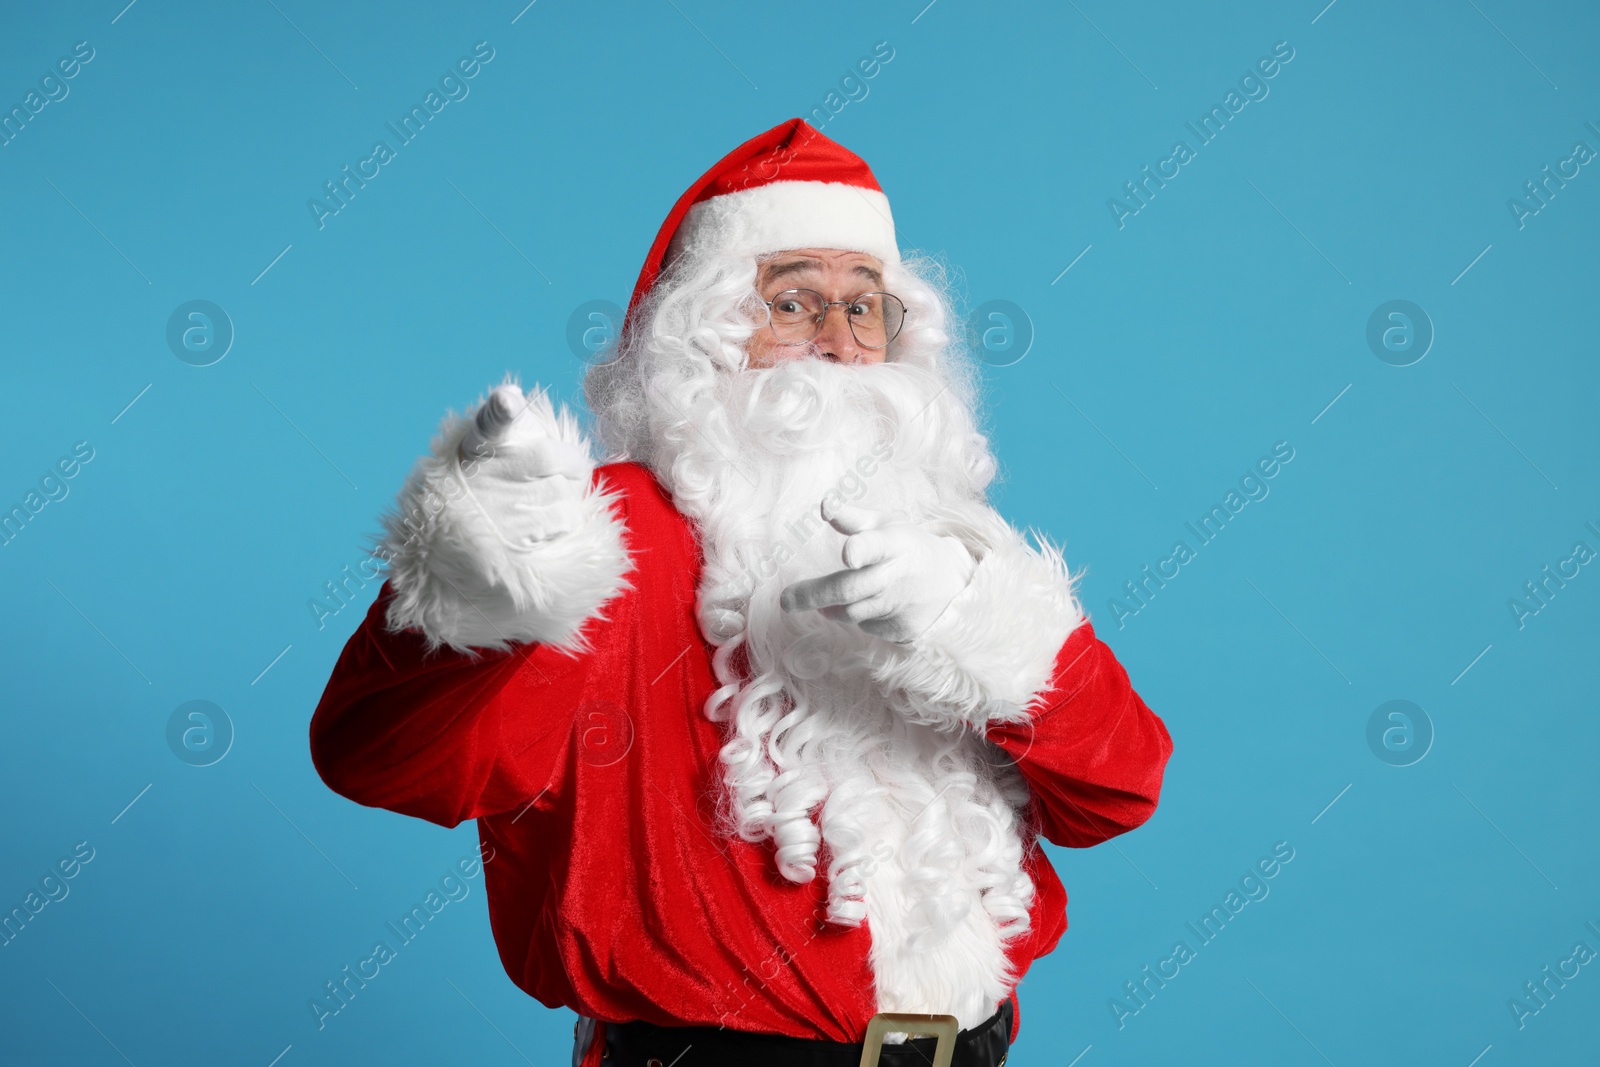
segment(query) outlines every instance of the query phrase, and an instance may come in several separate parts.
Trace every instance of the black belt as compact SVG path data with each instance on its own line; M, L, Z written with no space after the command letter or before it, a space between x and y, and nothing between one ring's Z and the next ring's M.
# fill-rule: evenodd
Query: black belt
M846 1043L749 1032L713 1027L665 1027L639 1021L606 1024L605 1067L862 1067L865 1043ZM950 1067L1003 1067L1007 1056L1013 1016L1009 998L992 1017L972 1028L956 1032ZM932 1067L941 1038L913 1037L900 1044L883 1044L877 1063L882 1067ZM906 1016L879 1016L868 1034L885 1032L932 1033L905 1022Z

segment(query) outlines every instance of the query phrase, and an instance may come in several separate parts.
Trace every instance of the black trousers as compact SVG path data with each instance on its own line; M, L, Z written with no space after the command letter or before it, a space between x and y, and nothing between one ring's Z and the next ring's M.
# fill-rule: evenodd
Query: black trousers
M637 1022L606 1024L605 1067L859 1067L863 1044L814 1040L709 1027L666 1027ZM958 1034L951 1067L1003 1067L1008 1051L1013 1014L1009 998L990 1019ZM937 1040L928 1036L883 1046L879 1061L882 1067L929 1067L933 1061Z

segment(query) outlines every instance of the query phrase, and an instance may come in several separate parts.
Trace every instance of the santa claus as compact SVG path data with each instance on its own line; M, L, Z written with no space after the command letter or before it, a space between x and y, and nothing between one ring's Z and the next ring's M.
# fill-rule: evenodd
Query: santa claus
M1017 981L1064 933L1066 895L1037 839L1084 848L1139 826L1154 811L1171 740L1084 616L1060 552L1041 537L1030 543L986 503L996 464L975 418L976 384L939 270L900 253L888 201L864 162L796 118L738 147L679 198L648 255L616 349L584 381L603 464L571 414L509 380L443 428L405 485L378 550L391 573L366 618L344 649L311 725L312 756L325 782L348 798L447 825L477 819L494 937L511 979L540 1002L580 1013L574 1060L620 1067L735 1063L849 1064L932 1060L997 1067L1017 1031Z

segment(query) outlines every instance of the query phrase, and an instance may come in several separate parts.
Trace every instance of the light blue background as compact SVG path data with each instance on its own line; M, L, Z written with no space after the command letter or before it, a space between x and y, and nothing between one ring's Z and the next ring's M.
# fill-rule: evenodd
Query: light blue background
M588 300L623 302L668 205L711 161L756 132L815 107L880 39L895 56L823 130L867 157L892 198L903 244L946 256L973 306L1000 298L1025 308L1036 336L1025 360L987 370L1004 513L1065 541L1098 626L1177 742L1158 814L1114 847L1051 851L1071 895L1069 934L1026 978L1017 1067L1157 1063L1542 1065L1595 1055L1600 968L1590 965L1519 1031L1506 1002L1600 923L1595 649L1600 568L1588 566L1520 629L1506 602L1598 525L1594 301L1600 172L1591 164L1520 230L1505 202L1581 139L1600 149L1600 16L1583 3L1294 3L1003 5L953 1L767 8L705 0L351 5L103 1L11 7L0 22L0 100L9 109L80 39L96 56L0 155L1 503L13 505L80 439L97 455L0 555L6 653L0 904L10 909L79 840L97 855L0 956L0 1060L14 1064L564 1063L574 1017L525 998L503 974L487 925L481 879L320 1033L306 1002L476 844L471 824L449 831L345 802L321 785L307 757L306 724L337 654L377 587L318 630L306 602L350 565L446 408L466 405L510 368L575 401L582 364L566 343L568 315ZM320 231L305 204L480 39L496 50L471 87ZM1107 1005L1280 840L1297 855L1229 928L1120 1031ZM1281 40L1295 59L1122 230L1105 204ZM1280 440L1296 458L1122 630L1107 603ZM225 307L238 334L226 359L202 369L178 361L164 341L168 315L193 298ZM195 769L168 750L167 717L192 698L220 703L238 732L225 760ZM1366 347L1368 314L1396 297L1424 307L1438 335L1423 361L1397 369ZM1437 733L1422 762L1394 768L1367 747L1367 717L1391 698L1417 702Z

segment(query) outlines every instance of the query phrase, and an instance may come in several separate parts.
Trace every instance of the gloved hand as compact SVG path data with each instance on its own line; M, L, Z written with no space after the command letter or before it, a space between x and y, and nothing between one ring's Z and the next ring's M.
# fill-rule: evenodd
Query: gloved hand
M508 546L520 548L576 530L583 522L579 505L592 474L594 464L584 450L559 438L556 417L546 392L536 389L525 396L517 385L504 384L495 388L479 409L459 447L460 479Z
M953 536L936 534L913 522L890 520L886 514L843 503L831 515L824 511L823 518L847 537L840 555L847 569L788 585L779 596L783 611L815 610L837 621L854 624L867 633L896 643L907 644L924 633L968 584L978 564L964 544Z

